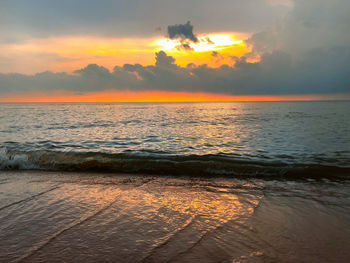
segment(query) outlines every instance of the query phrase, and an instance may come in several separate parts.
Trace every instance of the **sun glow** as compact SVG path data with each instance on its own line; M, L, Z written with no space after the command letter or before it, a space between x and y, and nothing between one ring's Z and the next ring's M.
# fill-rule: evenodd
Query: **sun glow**
M328 99L340 100L349 95L343 94L337 96L329 94L325 95L317 95L313 94L305 95L235 95L221 94L202 92L185 92L163 91L121 91L105 90L107 91L93 92L87 92L79 94L67 91L57 91L49 93L41 92L31 92L19 94L14 93L4 94L0 99L0 103L13 102L211 102L248 101L276 101L319 100L330 100Z
M200 52L215 51L224 49L236 45L241 47L245 46L244 41L236 38L234 34L224 33L222 34L213 34L205 35L198 37L198 42L196 43L192 42L188 44L191 50L195 52ZM161 50L173 52L181 52L186 51L181 48L182 43L179 39L175 39L161 38L163 39L158 39L154 41L154 45Z
M184 48L181 40L164 38L154 40L151 45L154 50L158 51L162 50L176 59L176 65L185 66L191 63L198 65L201 64L206 64L211 67L218 67L224 64L233 65L235 62L233 58L236 57L240 57L252 50L245 44L244 40L250 37L248 34L240 33L212 33L198 36L198 42L194 43L193 42L187 43L188 48Z

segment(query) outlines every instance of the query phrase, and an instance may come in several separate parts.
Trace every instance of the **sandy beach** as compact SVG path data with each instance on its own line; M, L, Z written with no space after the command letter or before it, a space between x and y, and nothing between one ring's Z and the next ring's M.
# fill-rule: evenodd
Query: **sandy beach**
M349 181L310 180L296 181L248 179L199 178L114 174L70 173L29 171L31 172L1 171L0 176L0 262L208 262L349 262L350 258L350 185Z

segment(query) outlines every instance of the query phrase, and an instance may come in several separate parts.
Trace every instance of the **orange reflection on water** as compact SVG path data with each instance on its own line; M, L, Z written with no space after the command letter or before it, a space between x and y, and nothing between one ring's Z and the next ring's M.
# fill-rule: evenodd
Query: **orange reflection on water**
M249 202L244 202L244 198L233 193L226 189L216 188L210 189L207 187L192 187L190 182L186 180L178 186L163 185L168 183L172 184L176 180L163 178L164 182L160 184L156 183L149 183L143 187L136 187L130 188L121 193L118 201L123 203L123 207L130 212L135 213L141 219L149 220L150 213L156 215L169 223L175 219L172 217L194 217L199 216L204 220L208 220L212 221L214 225L232 220L239 216L251 214L260 200L260 196L249 197Z
M192 190L187 192L171 192L164 196L163 200L163 204L165 208L184 214L198 215L212 220L216 220L220 222L226 222L235 218L243 212L248 213L252 212L253 207L244 206L244 204L240 201L236 195L232 194L220 194L204 191L200 191Z

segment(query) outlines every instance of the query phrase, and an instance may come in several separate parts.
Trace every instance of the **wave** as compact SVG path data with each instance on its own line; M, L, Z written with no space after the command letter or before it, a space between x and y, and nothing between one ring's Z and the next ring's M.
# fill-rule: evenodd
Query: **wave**
M217 155L190 155L178 156L153 153L144 154L136 153L115 153L117 154L94 152L62 152L42 150L27 152L6 151L3 148L0 152L0 170L36 170L59 171L92 172L139 173L145 174L166 175L212 176L235 176L272 177L277 176L288 177L292 176L303 177L323 177L346 176L350 175L350 166L341 166L312 163L284 163L280 161L254 161L248 158L244 159L240 157L230 156L221 154Z
M0 170L17 169L35 169L38 167L29 161L28 156L27 154L8 154L7 150L3 148L4 149L0 149Z

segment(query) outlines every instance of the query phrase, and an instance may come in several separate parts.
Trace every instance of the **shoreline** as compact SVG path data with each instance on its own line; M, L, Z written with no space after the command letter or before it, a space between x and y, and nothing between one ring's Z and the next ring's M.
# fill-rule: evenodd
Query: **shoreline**
M43 261L58 262L74 258L77 261L95 262L100 261L137 262L349 262L350 254L347 249L350 245L350 184L347 180L340 182L325 180L319 181L313 180L303 181L247 179L237 178L204 178L118 174L118 176L107 174L64 172L10 171L6 172L0 171L0 238L3 244L0 249L0 261L11 262L39 262Z
M333 181L338 182L342 181L346 182L350 182L349 174L347 173L350 168L339 168L340 172L338 174L330 172L326 174L321 174L314 172L309 173L306 171L300 171L299 173L291 174L269 174L271 175L263 174L209 174L205 173L191 174L183 172L178 173L168 173L162 172L158 173L146 172L121 171L104 169L87 169L77 170L73 169L71 170L43 169L39 168L27 169L0 169L0 173L29 174L44 174L48 175L52 174L73 175L97 176L110 177L141 177L177 179L192 180L215 180L213 181L222 180L243 180L280 181L313 182L324 182Z

